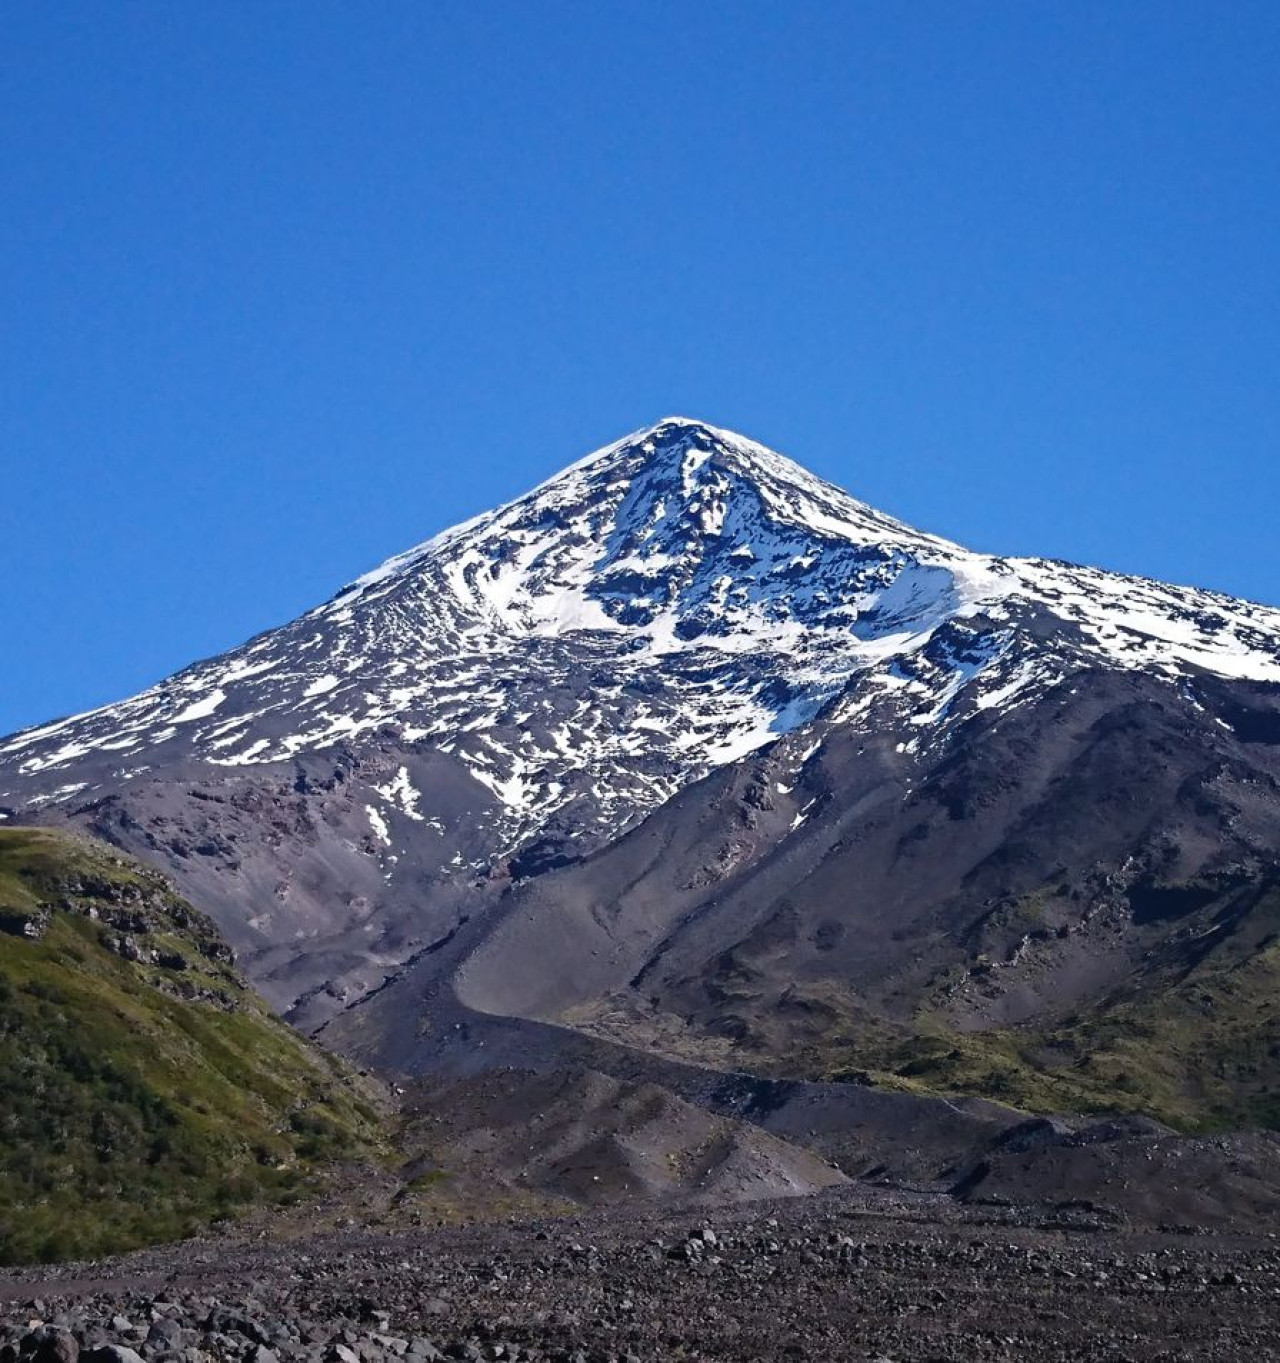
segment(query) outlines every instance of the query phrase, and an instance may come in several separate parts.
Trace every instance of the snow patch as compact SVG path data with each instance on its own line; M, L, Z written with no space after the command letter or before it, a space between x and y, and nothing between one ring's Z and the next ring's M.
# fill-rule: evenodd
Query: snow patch
M380 842L387 846L391 845L390 833L386 822L380 811L374 805L366 805L365 808L371 828Z
M331 673L311 681L302 692L304 698L311 698L328 693L336 688L340 683L340 679Z
M184 723L207 717L215 712L227 698L226 692L222 688L218 688L207 695L187 705L180 713L173 717L171 722L175 724Z
M421 822L425 817L418 808L420 793L412 784L406 766L401 766L393 780L386 785L372 787L385 801L396 806L410 819Z

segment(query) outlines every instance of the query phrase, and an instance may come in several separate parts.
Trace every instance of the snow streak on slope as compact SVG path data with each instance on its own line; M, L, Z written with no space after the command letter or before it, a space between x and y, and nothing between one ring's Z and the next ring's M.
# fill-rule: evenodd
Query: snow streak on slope
M971 709L1011 706L1086 665L1138 669L1178 678L1202 669L1228 676L1280 681L1280 612L1206 593L1055 563L981 556L886 517L755 442L705 424L673 418L591 454L525 496L393 558L305 616L120 704L22 733L0 744L0 802L49 802L178 758L234 769L270 763L381 733L456 756L494 801L492 836L509 849L553 826L590 842L614 835L691 780L827 713L845 725L882 726L888 715L912 727L911 743L930 742ZM434 812L404 774L381 791L370 824L382 840L388 808L429 826Z

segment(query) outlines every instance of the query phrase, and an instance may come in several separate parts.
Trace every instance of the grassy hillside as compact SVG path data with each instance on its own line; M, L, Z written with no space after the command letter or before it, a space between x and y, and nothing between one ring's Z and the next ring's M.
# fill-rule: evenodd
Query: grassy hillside
M376 1101L343 1066L276 1019L238 976L228 949L209 920L179 898L163 876L87 840L44 829L0 828L0 1263L96 1255L181 1236L254 1203L296 1200L324 1166L379 1156L382 1138Z
M1179 949L1171 949L1101 1001L1054 1024L967 1032L948 1024L944 1007L921 1011L911 1028L872 1022L825 994L820 1000L832 1021L826 1036L790 1055L789 1063L823 1078L865 1074L879 1084L936 1092L988 1097L1033 1111L1140 1112L1187 1131L1207 1132L1244 1127L1280 1130L1280 887L1265 881L1251 893L1247 911L1231 918L1212 907Z

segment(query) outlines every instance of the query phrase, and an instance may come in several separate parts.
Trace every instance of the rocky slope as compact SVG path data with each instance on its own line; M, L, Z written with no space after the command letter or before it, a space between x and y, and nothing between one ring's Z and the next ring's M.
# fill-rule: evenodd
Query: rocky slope
M586 1053L623 1073L626 1046L715 1066L871 1077L883 1086L993 1093L1028 1106L1138 1106L1184 1124L1273 1120L1280 1051L1271 980L1280 828L1280 612L1208 593L1055 562L980 555L891 520L752 441L700 423L672 418L594 453L518 500L392 559L304 617L122 703L0 740L0 806L10 817L72 822L165 866L216 916L271 1002L340 1047L401 1069L474 1065L465 1038L485 1034L506 1063L528 1064L534 1039L556 1051L582 1035L624 1048ZM553 1025L502 1030L502 1017Z
M519 886L457 972L461 1001L484 1012L544 1018L712 1064L813 1076L867 1072L882 1083L984 1094L1034 1110L1143 1109L1179 1124L1275 1124L1280 1116L1279 919L1280 752L1272 744L1245 740L1149 677L1090 672L1009 714L971 719L942 754L929 760L897 752L892 730L875 741L821 723L822 745L794 775L788 740L685 792L596 857ZM423 961L393 986L384 1012L411 996L431 964ZM1277 713L1272 695L1247 693L1259 726ZM538 948L541 970L517 969Z

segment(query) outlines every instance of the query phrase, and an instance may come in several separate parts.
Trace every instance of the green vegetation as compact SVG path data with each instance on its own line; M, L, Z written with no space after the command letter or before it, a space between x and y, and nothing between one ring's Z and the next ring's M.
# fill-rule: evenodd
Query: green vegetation
M0 1263L14 1263L98 1255L186 1235L255 1203L296 1201L324 1167L381 1155L379 1111L346 1068L275 1018L241 980L211 922L175 895L163 876L86 840L47 830L0 828Z
M1181 1130L1202 1132L1241 1127L1280 1129L1280 889L1263 892L1242 924L1205 931L1215 944L1198 962L1137 975L1128 987L1057 1025L959 1032L939 1013L922 1013L909 1028L834 1025L828 1036L808 1047L800 1058L805 1070L833 1078L864 1076L883 1086L989 1098L1035 1112L1144 1113Z

